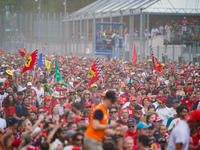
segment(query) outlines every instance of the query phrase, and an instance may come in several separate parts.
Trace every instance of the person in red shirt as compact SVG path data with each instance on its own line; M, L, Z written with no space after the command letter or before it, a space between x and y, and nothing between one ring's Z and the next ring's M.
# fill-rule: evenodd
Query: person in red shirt
M136 76L134 79L134 85L138 91L139 87L140 89L140 82L138 78Z
M198 144L200 140L200 130L199 132L197 128L192 128L191 131L190 138L192 138L192 145L188 147L191 148L193 150L199 150L200 149L200 145Z
M196 103L196 99L193 99L193 91L194 91L192 87L189 87L187 90L188 94L185 95L187 96L185 96L181 99L181 103L184 104L186 104L189 109L193 106L192 105Z
M124 103L122 96L121 98L120 96L116 104L118 111L118 115L116 115L121 117L122 105L123 107Z
M122 113L122 118L116 122L120 123L122 126L126 126L127 125L127 121L129 117L127 116L129 115L128 110L127 108L124 108L121 113Z
M125 134L125 137L129 137L128 136L132 137L133 141L134 141L134 145L136 145L137 140L136 142L137 137L136 122L133 118L129 118L127 122L127 125L128 129Z
M57 99L59 98L59 92L55 91L52 95L52 100L51 105L52 107L57 105L58 104L59 104Z
M119 97L122 97L124 101L125 102L129 102L130 95L129 91L130 92L128 87L126 87L124 93Z
M188 22L185 16L181 22L182 26L183 35L185 35L185 33L187 30L187 26Z
M50 97L45 97L44 100L44 105L41 107L44 108L45 112L46 113L48 114L46 115L50 115L51 114L52 104L51 106L51 101Z
M92 109L90 108L92 108L92 104L89 102L85 102L85 106L84 111L81 115L82 118L85 118L85 122L88 123L89 123L90 118Z
M191 29L192 33L194 33L194 28L197 21L196 19L192 18L191 19L191 23L190 21Z
M130 103L128 108L129 112L129 118L135 115L135 107L137 104L136 98L133 96L131 97L130 98Z

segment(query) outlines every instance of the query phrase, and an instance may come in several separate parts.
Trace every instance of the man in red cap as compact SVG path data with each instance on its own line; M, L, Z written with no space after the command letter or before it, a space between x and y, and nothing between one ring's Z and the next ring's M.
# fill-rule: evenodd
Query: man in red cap
M185 117L186 120L180 120L177 126L173 129L169 139L169 142L166 150L174 150L172 149L181 150L187 150L189 146L190 136L190 129L195 129L200 126L200 110L195 110L192 114Z
M89 121L91 114L92 109L90 108L92 108L92 104L89 102L85 102L85 106L84 111L81 115L82 118L85 118L85 122L88 123L89 123Z
M177 82L176 84L177 92L176 90L176 95L180 95L181 97L185 96L185 92L181 89L183 89L183 84L181 82Z
M148 88L146 92L147 96L152 97L156 97L157 93L157 90L155 88L155 83L152 79L149 84L149 90Z
M194 103L195 105L196 101L197 100L193 99L194 96L193 91L194 91L192 87L189 87L187 90L188 94L185 95L187 96L182 97L181 102L182 104L186 104L188 108L191 108Z
M76 123L78 129L80 126L84 126L85 124L85 119L81 117L76 117L74 120L75 124Z
M166 106L166 102L167 102L166 98L162 97L161 98L161 99L157 101L159 105L156 111L163 121L163 124L166 125L168 118L172 116L172 114L171 110L167 107Z

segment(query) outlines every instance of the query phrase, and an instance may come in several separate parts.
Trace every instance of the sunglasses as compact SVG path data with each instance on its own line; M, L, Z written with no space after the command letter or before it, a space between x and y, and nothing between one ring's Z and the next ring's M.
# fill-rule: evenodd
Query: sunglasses
M86 108L91 108L91 106L87 106Z
M109 113L113 114L111 113L116 113L116 111L112 111Z
M8 94L14 94L12 92L8 92Z
M76 139L76 141L83 141L83 139Z
M85 93L85 95L90 95L90 93Z
M45 113L45 111L39 111L39 113Z
M134 128L136 126L128 126L128 128Z

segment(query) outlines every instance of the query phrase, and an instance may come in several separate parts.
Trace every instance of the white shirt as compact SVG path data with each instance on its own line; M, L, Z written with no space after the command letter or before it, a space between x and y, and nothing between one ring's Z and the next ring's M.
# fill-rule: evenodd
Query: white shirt
M170 109L172 113L172 115L178 114L177 113L175 109L174 110L172 106Z
M41 105L43 100L44 94L44 90L41 86L39 90L35 87L31 88L34 89L36 91L39 105ZM41 97L42 95L42 99Z
M163 123L161 124L166 125L168 118L172 116L172 114L171 110L167 107L163 108L158 108L156 111L160 117L163 121Z
M17 88L18 92L22 91L26 89L26 87L24 87L24 88L20 85L19 84Z
M175 127L180 121L182 119L179 118L177 118L173 120L172 121L169 126L168 129L169 131Z
M64 149L62 150L73 150L71 149L75 146L72 145L71 145L64 147Z
M58 139L55 139L55 140L51 145L49 148L49 150L55 150L60 146L64 144Z
M0 118L0 128L2 129L6 128L6 121L4 119Z
M182 149L180 150L188 150L189 143L190 133L190 129L186 121L184 120L180 120L180 121L177 126L173 129L170 136L168 145L166 150L175 150L176 148L176 144L178 143L182 143Z
M59 104L55 105L57 106L59 111L59 115L63 115L64 113L63 108L64 107Z

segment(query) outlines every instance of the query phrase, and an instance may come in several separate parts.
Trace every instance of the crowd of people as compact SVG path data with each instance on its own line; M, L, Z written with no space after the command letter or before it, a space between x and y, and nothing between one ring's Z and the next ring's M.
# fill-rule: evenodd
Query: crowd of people
M0 120L0 149L5 150L111 150L166 150L196 150L200 149L200 68L199 63L194 63L180 64L176 62L172 62L163 64L161 72L155 71L151 60L145 60L133 65L132 62L100 59L100 66L102 74L95 83L88 87L91 78L90 71L95 60L85 57L76 58L71 56L43 55L51 64L49 69L44 65L38 67L37 61L33 70L22 73L25 60L17 54L1 54L0 81L0 103L1 107ZM59 73L67 86L61 81L57 82L54 74L56 70L55 65L57 60Z

